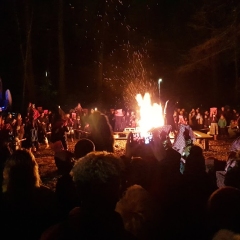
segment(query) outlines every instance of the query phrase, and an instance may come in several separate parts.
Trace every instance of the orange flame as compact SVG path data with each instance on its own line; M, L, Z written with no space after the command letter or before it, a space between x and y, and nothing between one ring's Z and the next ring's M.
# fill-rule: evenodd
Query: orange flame
M154 128L157 128L164 125L164 119L163 115L162 108L161 104L153 103L152 105L151 100L151 98L149 93L145 93L144 97L143 98L141 94L137 94L136 97L136 99L140 108L140 114L139 127L141 134L142 137L146 137L147 136L149 131Z

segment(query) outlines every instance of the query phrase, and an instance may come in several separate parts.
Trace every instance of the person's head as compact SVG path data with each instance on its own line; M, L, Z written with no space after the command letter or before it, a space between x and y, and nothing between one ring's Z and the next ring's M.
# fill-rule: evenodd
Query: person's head
M61 113L60 115L58 111L54 113L53 117L52 121L53 119L53 124L59 123L62 122L62 118Z
M69 174L74 164L74 159L73 161L74 154L72 152L64 150L56 152L54 157L55 163L59 173L62 175L65 174Z
M120 193L121 175L123 167L122 160L115 156L114 154L106 152L92 152L77 161L74 166L72 170L73 181L75 182L76 188L82 202L82 206L86 208L90 211L98 209L99 210L108 210L113 211L117 202L119 199Z
M30 190L36 187L40 187L40 178L38 169L38 165L33 154L29 151L24 149L22 150L18 150L16 151L10 156L6 162L3 172L3 191L14 192L19 192L23 190Z
M236 152L233 151L229 153L227 163L225 168L226 172L225 178L224 180L224 184L227 186L235 187L239 189L240 189L240 151L236 151Z
M113 135L112 128L110 124L106 115L100 113L100 112L97 111L92 114L92 115L90 127L91 129L91 139L93 142L97 151L104 151L113 152L113 146L114 140Z
M76 113L72 113L72 119L75 120L76 120L77 116Z
M225 186L229 186L234 187L240 189L240 162L238 159L235 164L235 166L234 166L226 172L225 178L224 181Z
M151 196L144 188L139 185L134 185L129 187L122 198L118 202L116 206L116 211L120 214L122 218L124 223L125 229L132 233L136 238L145 239L150 238L151 234L155 234L151 231L154 229L152 225L156 224L156 219L157 211L155 203Z
M240 190L236 188L230 187L223 187L213 192L208 201L208 210L210 225L211 229L217 231L221 229L226 229L231 230L235 232L240 232L240 228L239 224L240 220Z
M222 113L220 116L221 119L224 119L224 115Z
M76 143L76 144L74 148L74 155L75 159L78 159L85 156L87 154L91 152L95 151L95 147L94 143L90 140L85 138L81 139Z
M185 171L183 172L193 174L202 173L206 171L205 160L204 155L203 157L203 152L201 147L194 145L190 148L190 151L188 156L186 160L185 167Z

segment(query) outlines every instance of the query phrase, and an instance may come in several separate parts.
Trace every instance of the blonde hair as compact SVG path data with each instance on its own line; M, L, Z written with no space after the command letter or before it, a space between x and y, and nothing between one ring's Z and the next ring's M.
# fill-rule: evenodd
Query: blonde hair
M120 199L116 205L116 210L122 217L124 223L125 229L132 233L133 235L138 237L141 235L147 234L149 233L147 229L147 224L155 222L156 212L156 206L154 201L151 196L144 188L139 185L133 185L127 189L124 196Z
M77 191L80 193L81 200L88 204L89 204L95 201L101 202L106 204L107 203L114 209L117 201L119 200L119 195L121 176L123 168L122 160L112 153L104 152L106 151L100 152L95 151L88 154L82 158L77 161L74 166L71 173L73 177L73 181L75 182Z
M37 163L34 156L30 151L25 149L21 149L14 152L8 159L5 164L5 166L3 172L3 183L2 188L3 192L16 192L24 190L30 190L34 188L35 187L39 187L41 182Z
M74 182L78 183L95 181L97 179L99 184L100 183L106 183L112 178L119 178L121 174L123 168L122 161L117 156L112 153L111 153L104 151L97 151L89 153L88 154L78 160L75 164L73 168L71 173L73 177Z

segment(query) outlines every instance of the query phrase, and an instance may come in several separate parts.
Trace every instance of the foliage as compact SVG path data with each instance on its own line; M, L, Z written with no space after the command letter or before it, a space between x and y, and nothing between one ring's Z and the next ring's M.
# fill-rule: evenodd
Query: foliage
M214 0L206 3L202 7L193 17L193 22L189 25L199 33L201 37L198 44L190 49L189 54L185 57L186 63L179 68L179 72L184 72L193 71L197 69L201 69L209 66L209 60L216 57L219 58L221 57L221 53L227 53L233 55L229 59L230 63L234 61L233 51L240 52L235 43L239 40L240 34L240 22L238 16L240 13L240 5L239 1L218 1Z

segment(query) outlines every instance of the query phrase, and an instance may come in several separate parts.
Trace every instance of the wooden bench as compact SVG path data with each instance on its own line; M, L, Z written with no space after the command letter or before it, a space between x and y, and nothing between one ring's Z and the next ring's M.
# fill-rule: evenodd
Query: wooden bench
M195 129L193 132L197 140L199 140L203 141L203 149L207 151L208 149L209 151L209 139L211 139L214 137L210 135L199 131L195 131Z
M121 140L127 140L128 136L129 133L131 132L135 133L133 132L139 132L139 128L126 128L122 131L124 132L114 132L114 139Z

